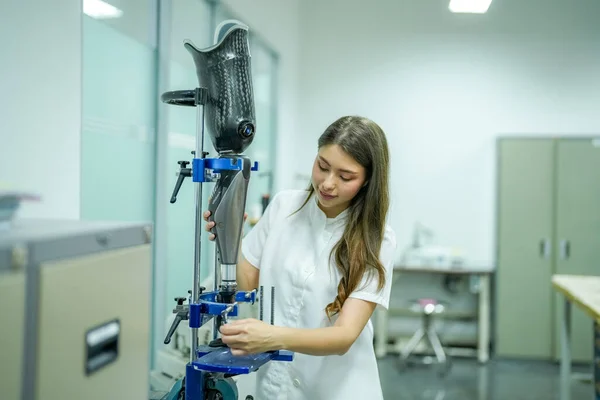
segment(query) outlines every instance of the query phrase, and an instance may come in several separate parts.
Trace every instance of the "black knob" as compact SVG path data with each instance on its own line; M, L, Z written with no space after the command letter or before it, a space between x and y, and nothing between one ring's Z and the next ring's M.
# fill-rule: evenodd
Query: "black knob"
M186 298L184 297L176 297L175 300L177 303L177 305L183 305L183 304L186 300Z
M200 286L199 289L199 293L202 294L203 292L204 290L205 292L206 288L202 286Z
M172 204L176 202L177 195L185 178L192 176L192 169L185 167L191 162L187 161L177 161L180 166L180 170L178 178L170 200Z
M239 124L238 129L238 133L244 138L248 138L254 135L255 131L255 127L253 123L249 121L243 121Z

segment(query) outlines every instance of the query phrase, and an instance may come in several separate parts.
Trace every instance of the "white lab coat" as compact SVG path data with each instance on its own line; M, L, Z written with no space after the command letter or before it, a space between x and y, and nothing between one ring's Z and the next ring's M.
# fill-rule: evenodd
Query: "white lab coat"
M317 328L331 326L335 321L334 317L330 323L324 309L336 296L340 275L335 266L328 263L330 251L342 235L348 214L347 210L335 218L329 220L319 207L315 195L301 211L291 216L305 200L307 192L302 190L286 190L275 195L261 219L242 241L242 252L249 262L260 269L260 285L264 286L265 300L269 298L271 286L275 286L274 325L298 328ZM343 355L313 356L296 353L293 362L269 362L257 372L257 388L255 400L336 400L359 399L378 400L383 399L373 344L373 326L370 320L367 325L348 352ZM396 244L395 233L386 225L380 258L386 270L386 285L382 291L377 291L377 279L363 281L367 285L361 290L354 291L350 297L372 301L387 309L389 301ZM264 301L264 321L270 322L270 308Z

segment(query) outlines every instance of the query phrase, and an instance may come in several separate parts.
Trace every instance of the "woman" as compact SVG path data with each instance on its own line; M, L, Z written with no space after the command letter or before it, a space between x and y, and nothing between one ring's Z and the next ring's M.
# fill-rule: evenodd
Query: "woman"
M271 362L260 368L257 374L257 400L295 399L312 400L383 399L373 344L373 328L370 319L377 305L388 308L396 243L394 233L386 223L389 201L389 153L385 135L378 125L365 118L346 115L329 126L318 140L318 152L313 165L311 184L307 190L288 190L276 194L258 222L242 241L237 277L239 290L251 290L260 286L276 288L274 325L254 319L232 321L220 328L223 343L229 346L234 356L283 349L296 353L293 362ZM209 231L215 226L213 221L205 226Z

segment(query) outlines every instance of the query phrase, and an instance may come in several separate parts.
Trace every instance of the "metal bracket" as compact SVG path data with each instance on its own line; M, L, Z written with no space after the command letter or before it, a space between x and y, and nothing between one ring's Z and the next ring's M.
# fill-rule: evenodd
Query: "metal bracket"
M238 303L244 302L253 304L256 300L256 290L247 292L241 291L236 293L235 299L235 303L221 303L216 301L219 291L213 291L200 294L198 302L190 304L189 311L189 324L190 328L199 328L214 316L223 316L224 312L228 316L234 317L238 315Z
M192 164L192 178L193 182L211 182L217 179L220 175L214 175L224 170L243 170L243 161L240 157L236 163L233 159L225 158L194 158ZM255 161L250 171L258 171L259 164Z

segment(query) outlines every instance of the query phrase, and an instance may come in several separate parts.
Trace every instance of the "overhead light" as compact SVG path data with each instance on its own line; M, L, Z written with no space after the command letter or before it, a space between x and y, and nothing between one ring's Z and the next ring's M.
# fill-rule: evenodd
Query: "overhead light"
M475 13L482 14L487 12L491 4L492 0L450 0L449 6L449 10L455 13Z
M101 0L83 0L83 12L87 15L93 18L98 19L104 19L117 18L122 17L123 11Z

